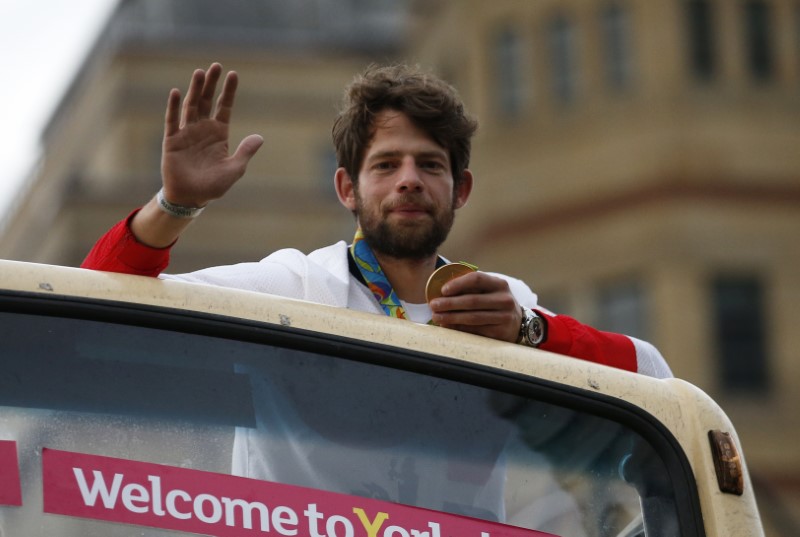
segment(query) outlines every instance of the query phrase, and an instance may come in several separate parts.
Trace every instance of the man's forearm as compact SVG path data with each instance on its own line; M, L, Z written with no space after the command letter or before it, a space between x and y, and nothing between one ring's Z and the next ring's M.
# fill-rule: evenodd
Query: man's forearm
M565 315L550 315L544 314L547 321L547 338L540 348L561 354L634 372L638 370L636 350L632 341L629 337L619 334L604 332L593 328Z

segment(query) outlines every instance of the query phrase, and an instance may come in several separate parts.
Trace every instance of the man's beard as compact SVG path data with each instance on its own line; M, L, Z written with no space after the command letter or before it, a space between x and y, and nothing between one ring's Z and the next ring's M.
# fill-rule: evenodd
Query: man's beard
M430 213L431 219L426 222L405 225L401 224L395 225L390 224L387 219L375 211L365 207L360 196L356 192L356 214L363 234L367 243L373 251L398 259L407 259L420 260L431 256L437 253L438 249L448 236L454 220L454 210L453 205L441 211Z

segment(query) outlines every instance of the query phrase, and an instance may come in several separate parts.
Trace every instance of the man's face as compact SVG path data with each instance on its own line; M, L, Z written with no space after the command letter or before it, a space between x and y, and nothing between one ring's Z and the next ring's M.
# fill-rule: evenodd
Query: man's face
M423 131L415 126L404 114L388 110L376 115L375 134L366 151L355 190L355 211L360 226L370 247L375 251L394 258L422 259L434 254L447 237L454 220L454 210L466 202L466 197L454 192L449 153L436 143Z

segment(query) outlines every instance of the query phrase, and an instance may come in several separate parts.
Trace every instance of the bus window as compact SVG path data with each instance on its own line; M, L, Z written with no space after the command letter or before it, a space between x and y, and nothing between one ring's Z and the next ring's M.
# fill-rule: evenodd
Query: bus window
M391 509L418 508L407 516L436 512L452 524L476 521L476 537L492 533L481 528L522 528L566 537L637 536L648 526L649 535L694 535L679 523L675 476L668 471L661 451L634 428L591 409L577 394L545 392L518 379L506 384L500 376L462 378L457 367L441 362L426 370L424 355L290 330L225 327L196 318L157 327L98 320L3 312L0 316L0 443L16 446L23 505L0 505L0 535L131 535L168 535L183 534L235 535L239 524L254 526L257 508L263 534L295 535L304 520L320 535L344 536L357 527L365 535L412 535ZM359 499L349 512L326 516L315 498ZM295 498L301 507L271 505L266 497ZM423 526L429 537L445 534L436 521ZM254 496L244 499L231 496L252 488ZM141 473L139 482L128 481L126 472Z

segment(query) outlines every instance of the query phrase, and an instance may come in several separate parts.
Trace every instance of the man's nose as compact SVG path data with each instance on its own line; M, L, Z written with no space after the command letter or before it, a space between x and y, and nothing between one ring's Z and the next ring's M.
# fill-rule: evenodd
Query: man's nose
M423 183L418 168L414 159L409 157L403 159L398 176L397 189L403 191L421 191L423 188Z

